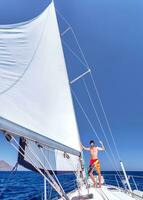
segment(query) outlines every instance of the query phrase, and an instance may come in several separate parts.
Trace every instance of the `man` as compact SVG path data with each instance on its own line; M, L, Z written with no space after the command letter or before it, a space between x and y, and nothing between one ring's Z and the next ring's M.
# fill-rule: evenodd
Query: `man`
M95 143L92 139L90 142L90 146L89 148L85 147L82 144L82 148L87 151L90 151L90 156L91 156L89 168L88 173L94 184L94 187L96 187L96 182L93 174L94 168L95 168L98 175L99 185L100 188L101 186L101 176L100 163L98 159L98 151L105 151L105 148L102 142L100 140L101 146L102 147L97 147L96 148Z

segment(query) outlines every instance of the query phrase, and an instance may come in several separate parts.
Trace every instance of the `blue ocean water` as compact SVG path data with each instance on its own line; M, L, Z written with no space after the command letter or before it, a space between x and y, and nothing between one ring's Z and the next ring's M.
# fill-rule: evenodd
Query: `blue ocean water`
M43 198L43 178L37 173L36 173L29 171L25 171L23 172L19 171L11 174L10 172L0 172L0 200L42 200ZM61 174L63 175L58 175L58 177L60 181L66 192L68 192L76 188L75 175L73 174L67 174L69 175ZM112 171L107 171L109 172L102 172L103 175L104 173L105 183L115 185L119 184L122 188L123 185L119 177L117 176L117 180L115 176L116 175L117 175L116 172ZM136 181L138 189L142 190L143 192L143 172L137 172L133 171L135 172L128 172L128 176L129 175L137 176L133 179ZM47 191L48 199L57 199L57 193L47 184ZM130 178L130 182L133 189L135 189L134 181L133 180L131 176Z

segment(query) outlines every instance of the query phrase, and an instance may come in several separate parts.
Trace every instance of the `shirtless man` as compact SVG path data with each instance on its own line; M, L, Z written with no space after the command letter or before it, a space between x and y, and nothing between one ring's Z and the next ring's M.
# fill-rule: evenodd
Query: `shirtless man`
M100 163L98 159L98 151L105 151L105 148L102 142L100 140L101 146L102 147L97 147L96 148L95 143L92 139L90 142L90 146L89 148L85 147L82 144L82 148L87 151L90 151L90 156L91 156L89 168L88 172L94 184L94 187L96 187L96 182L93 174L94 168L95 168L98 175L99 183L99 187L101 187L101 176Z

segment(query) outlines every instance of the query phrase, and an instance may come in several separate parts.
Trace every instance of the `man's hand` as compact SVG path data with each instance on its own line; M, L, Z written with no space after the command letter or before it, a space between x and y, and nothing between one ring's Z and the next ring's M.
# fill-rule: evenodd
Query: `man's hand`
M80 144L82 149L83 149L83 146L81 142Z
M101 148L97 148L101 151L105 151L105 148L102 141L100 141L100 143L102 147Z
M90 148L84 147L81 143L81 148L87 151L90 151Z

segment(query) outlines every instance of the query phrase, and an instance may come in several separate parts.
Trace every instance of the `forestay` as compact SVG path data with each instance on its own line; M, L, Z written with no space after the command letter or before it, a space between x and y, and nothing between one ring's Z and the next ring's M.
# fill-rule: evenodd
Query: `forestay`
M80 151L80 144L78 131L74 112L67 73L61 42L55 11L54 5L52 2L45 11L41 15L34 19L27 22L12 25L0 26L0 108L0 127L16 133L21 136L30 138L43 143L43 141L52 148L54 148L71 153L78 154Z

